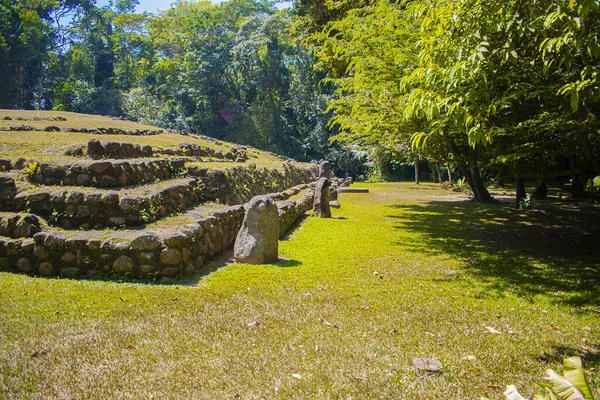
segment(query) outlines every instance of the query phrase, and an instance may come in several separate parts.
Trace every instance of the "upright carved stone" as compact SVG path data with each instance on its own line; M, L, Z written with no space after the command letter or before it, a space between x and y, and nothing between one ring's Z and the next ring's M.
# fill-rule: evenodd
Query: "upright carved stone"
M330 168L330 166L329 161L324 161L320 163L319 168L319 178L326 178L330 179L333 178L333 174Z
M331 214L329 202L330 198L330 187L331 183L329 179L322 177L317 182L315 187L314 202L313 210L315 214L321 218L330 218Z
M248 204L246 213L234 245L234 256L237 262L241 263L256 264L262 264L278 261L278 242L280 229L277 205L269 196L255 196Z

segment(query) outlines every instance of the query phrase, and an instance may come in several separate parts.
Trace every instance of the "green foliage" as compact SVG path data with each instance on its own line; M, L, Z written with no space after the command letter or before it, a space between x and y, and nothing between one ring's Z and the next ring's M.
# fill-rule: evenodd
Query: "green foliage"
M331 122L340 128L339 140L371 146L389 146L408 159L417 148L425 158L438 162L450 163L466 175L476 197L484 202L490 197L483 185L486 169L493 171L503 170L532 177L563 170L572 154L577 154L577 161L570 168L579 170L586 180L600 172L594 154L600 142L597 132L600 125L597 111L600 100L597 90L600 64L599 57L600 4L597 0L514 2L495 0L472 0L458 1L426 0L397 2L378 0L367 5L353 2L325 2L324 7L331 15L300 2L301 19L321 20L324 14L331 16L319 31L312 25L304 23L308 43L314 43L320 67L329 73L329 80L338 88L329 110L336 112Z
M527 196L519 200L518 207L520 209L532 209L533 207L534 201L533 203L533 198L530 194L530 196Z
M34 175L38 167L38 164L35 160L34 162L28 163L28 164L24 166L23 170L27 177L28 176L30 179Z
M546 372L545 382L536 385L545 391L543 395L536 394L533 399L540 400L594 400L598 398L593 392L589 382L589 379L583 367L580 357L570 357L563 360L563 377L550 368ZM507 400L525 400L519 393L517 389L514 385L510 385L504 393Z

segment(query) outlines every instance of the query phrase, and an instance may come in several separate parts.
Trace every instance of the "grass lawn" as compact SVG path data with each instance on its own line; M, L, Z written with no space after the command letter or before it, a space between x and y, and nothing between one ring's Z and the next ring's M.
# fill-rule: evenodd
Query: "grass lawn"
M558 369L564 356L579 355L598 386L600 362L600 262L598 255L600 220L598 207L543 203L537 211L517 211L507 204L480 205L455 199L433 185L369 184L370 194L340 194L341 209L330 219L308 218L280 244L280 255L287 260L264 266L232 264L216 269L217 261L207 268L216 272L184 279L177 285L137 284L115 282L36 278L0 273L0 398L181 399L270 398L293 399L478 399L483 396L499 400L506 385L515 383L523 394L533 394L533 382L542 380L545 368ZM443 373L429 375L411 370L413 357L435 357L443 363Z

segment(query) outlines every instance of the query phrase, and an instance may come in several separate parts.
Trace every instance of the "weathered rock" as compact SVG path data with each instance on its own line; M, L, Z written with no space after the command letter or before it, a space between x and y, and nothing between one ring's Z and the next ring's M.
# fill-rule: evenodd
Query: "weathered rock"
M55 274L55 271L53 265L49 262L43 262L39 264L38 271L41 276L42 275L46 276L50 276Z
M43 243L44 243L45 238L49 235L48 234L44 232L39 232L33 235L33 237L34 241L39 245Z
M161 262L168 265L176 265L180 263L182 258L181 252L177 249L173 248L166 248L161 251L160 256Z
M27 164L27 160L26 159L22 157L18 157L15 161L14 166L15 169L23 169L26 164Z
M186 236L181 233L182 232L172 232L164 236L164 241L167 246L176 247L178 247L182 245L186 240Z
M123 252L127 251L131 249L131 247L130 243L126 242L120 242L115 245L115 249L118 251Z
M184 271L185 276L186 275L190 275L194 273L195 271L194 265L190 263L188 263Z
M76 267L65 267L67 268L62 268L60 271L60 275L64 277L71 278L73 278L79 275L80 275L80 269Z
M61 131L60 127L52 125L51 126L47 126L44 130L47 132L59 132Z
M32 239L26 239L21 242L21 249L24 253L28 253L32 252L35 246L35 241Z
M88 174L78 174L76 178L76 184L79 186L86 186L90 184L91 182L91 176Z
M23 272L28 273L33 271L33 267L30 260L27 258L19 258L17 262L17 267L19 271Z
M15 181L11 176L7 175L0 175L0 200L7 200L12 198L16 195L17 191Z
M14 237L33 237L33 235L41 231L40 221L39 221L38 217L32 214L29 214L15 224Z
M92 139L88 141L87 151L87 155L91 158L98 159L100 159L106 156L106 151L100 142L101 141L94 139Z
M132 249L136 251L151 251L157 249L161 245L161 241L159 237L153 234L146 234L139 236L132 241L131 244Z
M442 371L442 365L440 361L432 358L413 358L413 369L419 370L431 373L438 373Z
M278 257L279 221L277 207L273 199L267 196L256 196L248 203L246 213L234 245L234 256L237 262L253 264L260 264L273 262L277 261Z
M101 200L103 204L108 205L117 204L119 201L119 193L115 191L109 191L102 195Z
M96 174L100 174L104 172L108 169L112 167L112 163L109 161L96 161L89 164L88 167L89 170Z
M118 273L128 273L132 272L134 267L134 263L132 259L126 255L122 255L116 259L113 264L113 270Z
M157 268L154 266L145 264L140 266L140 272L144 273L145 274L151 274L155 272Z
M48 236L47 235L44 241L44 245L47 247L52 251L56 252L60 252L63 248L67 238L63 235L59 234L55 232L51 232Z
M151 252L140 252L139 255L139 259L142 263L147 264L155 264L157 260L155 254Z
M12 169L12 163L10 159L2 158L0 158L0 171L8 171Z
M39 245L34 248L33 253L34 257L39 260L45 260L49 258L50 257L50 253L47 247L43 245Z
M320 163L319 168L319 178L327 178L329 179L333 178L333 174L330 168L330 165L329 161L324 161Z
M76 262L77 258L76 255L70 252L67 252L63 254L60 259L63 263L72 263Z
M330 183L329 179L322 177L317 182L315 188L313 208L314 213L321 218L330 218L331 214L329 202L330 192Z
M130 196L122 196L119 202L119 206L124 212L129 213L135 213L139 211L139 202L137 198Z

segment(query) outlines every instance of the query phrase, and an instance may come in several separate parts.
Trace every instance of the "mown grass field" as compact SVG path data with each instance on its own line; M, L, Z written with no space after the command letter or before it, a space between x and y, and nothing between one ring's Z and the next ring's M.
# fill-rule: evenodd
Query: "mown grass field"
M478 399L483 396L499 400L506 385L515 383L523 394L531 394L547 368L558 369L564 356L579 355L597 384L600 365L600 265L598 251L600 212L597 206L545 202L534 211L517 211L507 204L482 205L461 201L432 185L372 184L368 195L340 194L341 207L331 219L308 218L280 244L280 255L286 259L273 265L257 266L231 264L218 268L218 260L207 268L210 272L167 285L38 278L0 273L0 398L181 399L370 399ZM442 362L443 372L429 375L410 369L414 357L435 357Z

